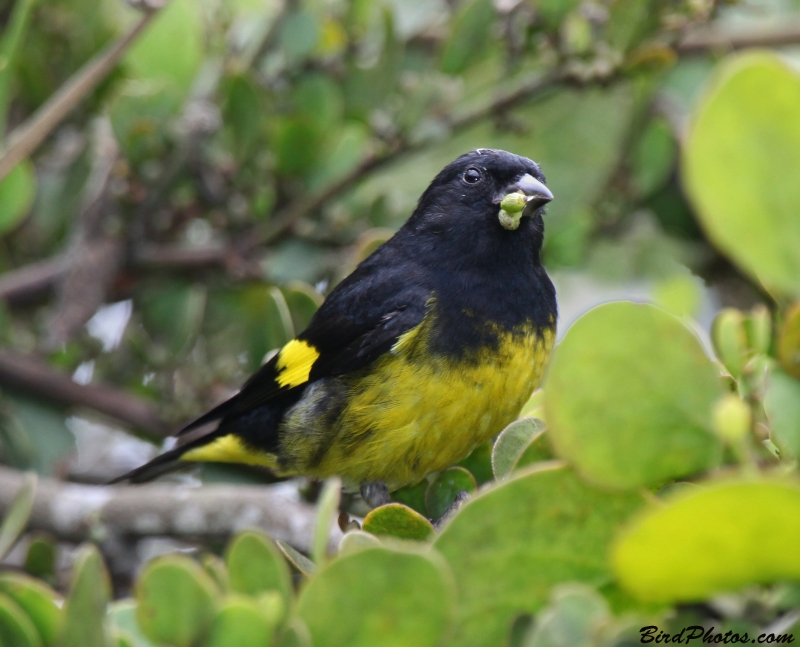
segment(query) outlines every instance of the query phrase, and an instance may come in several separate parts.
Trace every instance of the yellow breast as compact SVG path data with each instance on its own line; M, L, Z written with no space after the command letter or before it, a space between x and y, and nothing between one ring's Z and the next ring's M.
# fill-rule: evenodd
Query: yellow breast
M494 347L455 358L429 352L431 317L400 338L392 350L365 376L352 386L346 403L332 428L327 430L323 460L303 471L321 477L338 474L357 484L366 481L384 480L391 489L419 481L431 472L442 470L464 458L476 446L494 436L515 418L540 380L554 341L554 330L536 330L530 324L510 331L497 331L499 343Z

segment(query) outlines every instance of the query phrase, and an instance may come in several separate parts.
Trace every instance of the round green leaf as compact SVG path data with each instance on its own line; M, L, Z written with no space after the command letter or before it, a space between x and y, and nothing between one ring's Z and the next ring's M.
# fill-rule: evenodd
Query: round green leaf
M770 370L764 401L764 406L770 421L772 429L772 440L778 444L782 451L788 451L790 456L800 457L800 380L795 379L779 370Z
M339 556L343 556L361 551L362 550L381 546L380 541L372 534L358 530L353 530L343 535L339 545Z
M452 643L464 647L487 647L502 644L513 618L523 612L534 613L547 602L551 586L570 579L597 585L610 578L610 567L607 562L608 547L619 523L643 503L640 495L631 493L614 493L597 490L581 481L564 465L549 463L533 471L516 476L476 497L465 505L442 532L434 544L449 562L455 576L460 601L456 634Z
M107 606L111 596L111 582L98 549L92 544L86 544L81 549L75 561L73 580L69 596L64 605L61 616L62 620L56 641L57 647L107 647L107 636L105 622Z
M135 595L138 602L137 619L142 631L150 641L175 647L190 647L206 634L214 617L216 588L209 575L194 560L182 555L168 555L151 561L145 569L136 584Z
M310 580L301 593L298 604L298 613L308 626L314 647L422 647L439 645L451 619L453 604L453 589L444 565L425 555L391 551L378 548L362 551L336 560Z
M7 176L0 181L0 235L14 229L28 213L33 203L36 191L36 178L33 166L30 162L26 160L17 165Z
M146 31L131 48L126 57L126 62L145 78L165 81L170 89L174 89L184 95L190 88L202 62L203 52L203 31L199 5L191 0L173 0L159 14Z
M428 486L425 496L425 506L429 517L435 520L442 518L455 501L458 495L462 492L474 493L477 489L477 485L475 479L469 471L462 467L452 467L440 472Z
M33 537L30 541L27 552L24 567L26 572L36 577L48 579L54 576L58 548L56 540L50 536L45 534L41 534Z
M729 58L723 63L704 100L700 103L687 139L683 157L683 173L688 194L710 239L743 269L769 286L785 293L800 294L800 221L797 217L797 206L800 201L800 187L790 170L800 166L800 77L775 54L759 52Z
M61 612L55 602L59 597L52 589L40 581L18 573L2 573L0 577L0 593L4 594L14 601L32 621L40 638L45 645L53 644Z
M377 536L386 535L402 539L425 541L433 536L434 530L430 521L412 509L400 503L392 503L373 509L365 518L362 526L363 530Z
M240 596L234 596L226 600L214 618L207 640L203 643L204 647L264 647L271 644L276 627L261 609L258 603L251 598Z
M760 482L729 482L681 492L672 497L666 506L649 510L633 522L617 543L613 552L614 568L623 586L642 600L665 602L702 600L715 593L753 584L800 578L800 484L793 482L764 481Z
M312 647L311 639L309 631L305 623L300 618L295 616L290 621L278 637L276 643L276 647Z
M716 464L721 456L719 442L712 431L711 408L723 391L717 368L707 356L696 336L676 318L653 306L622 302L604 304L590 311L573 324L554 354L545 391L545 404L550 438L558 455L570 461L584 477L600 485L618 488L629 488L662 484L666 481L705 470Z
M264 591L279 591L288 609L292 594L292 581L286 561L270 538L263 534L254 530L237 534L228 548L225 558L230 576L231 590L248 595L256 595Z
M548 436L546 428L532 439L519 458L516 462L514 469L519 469L538 462L552 460L555 458Z
M493 445L491 440L476 447L469 456L459 462L458 465L468 470L473 476L476 482L479 486L491 481L494 479L491 460Z
M153 647L153 644L143 636L141 629L136 619L136 610L137 606L135 601L131 599L125 599L110 604L108 610L108 617L115 632L124 635L133 641L134 647Z
M419 483L401 488L391 493L391 497L392 501L405 505L424 516L426 514L425 499L425 494L428 484L425 479Z
M523 418L508 425L500 434L495 442L492 453L492 466L496 480L503 479L510 475L515 466L530 444L543 434L546 427L541 420L534 418Z
M24 610L9 597L0 592L0 644L4 647L42 647L42 642L31 619L25 614Z

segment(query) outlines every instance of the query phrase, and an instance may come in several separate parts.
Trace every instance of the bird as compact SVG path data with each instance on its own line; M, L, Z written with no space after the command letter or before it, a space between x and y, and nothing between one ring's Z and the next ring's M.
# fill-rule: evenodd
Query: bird
M331 291L302 333L287 343L249 379L235 395L181 428L176 436L196 436L114 481L145 481L182 462L226 462L262 466L278 476L341 477L344 485L360 493L370 508L389 503L393 490L417 483L465 458L474 448L495 436L516 417L541 380L556 337L557 306L555 289L541 262L544 206L554 198L538 165L530 159L501 150L476 149L458 157L433 179L405 224Z

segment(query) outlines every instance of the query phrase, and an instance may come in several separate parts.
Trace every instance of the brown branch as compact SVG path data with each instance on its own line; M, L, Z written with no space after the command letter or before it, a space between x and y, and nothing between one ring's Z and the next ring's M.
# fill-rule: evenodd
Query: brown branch
M27 158L80 101L94 89L113 69L124 54L157 12L153 10L142 17L130 31L88 62L46 101L27 121L10 133L7 146L0 149L0 181L19 163Z
M162 484L139 486L97 486L66 483L50 479L40 479L29 523L30 529L46 531L65 541L76 542L114 537L138 538L152 536L168 536L190 539L220 539L246 528L260 528L275 539L284 541L306 552L311 547L315 517L314 507L295 500L284 486L250 486L216 485L193 488ZM7 512L24 478L21 472L0 465L0 518ZM335 523L330 537L332 546L336 545L342 534Z
M693 31L686 35L679 43L677 47L678 51L683 54L699 53L711 50L732 50L753 47L773 47L800 43L800 23L795 21L787 24L770 26L769 28L754 28L750 26L744 29L725 31L715 28L704 28Z
M57 372L41 360L6 349L0 349L0 386L19 390L50 401L69 406L87 407L124 423L154 438L162 438L170 433L170 428L159 416L149 403L106 386L78 384L65 375Z
M37 298L51 289L57 280L65 274L68 268L68 264L65 256L57 256L46 260L34 263L0 275L0 297L10 303L23 303Z

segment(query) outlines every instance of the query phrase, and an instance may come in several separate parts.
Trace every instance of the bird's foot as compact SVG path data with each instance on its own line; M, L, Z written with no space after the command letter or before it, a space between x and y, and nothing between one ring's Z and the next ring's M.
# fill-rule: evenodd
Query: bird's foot
M363 499L371 508L376 508L391 503L388 487L383 481L363 482L360 487L360 492Z
M449 507L439 519L433 522L434 527L438 530L459 510L462 505L471 499L470 493L462 489L458 494L451 505Z

